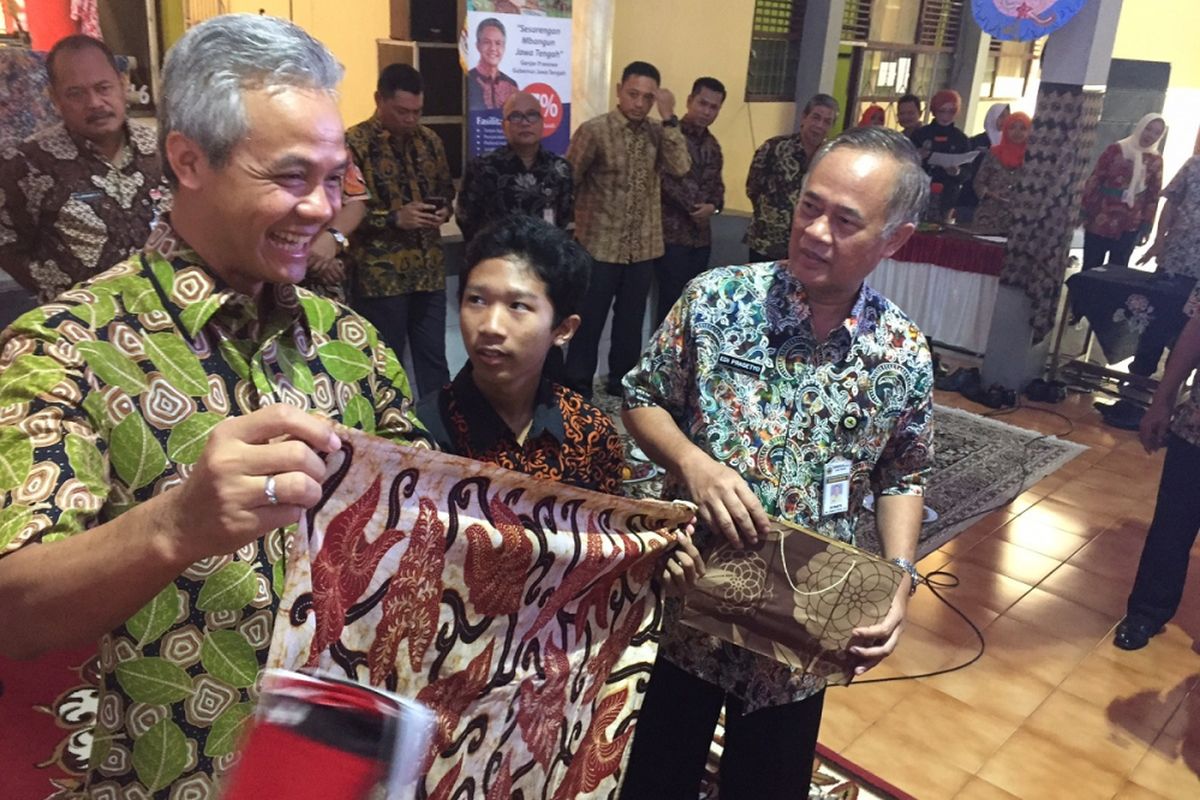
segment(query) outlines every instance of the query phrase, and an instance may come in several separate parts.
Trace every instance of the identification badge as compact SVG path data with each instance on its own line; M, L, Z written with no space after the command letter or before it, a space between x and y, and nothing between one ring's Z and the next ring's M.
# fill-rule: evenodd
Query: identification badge
M831 460L825 464L823 482L822 516L830 516L835 514L844 513L848 510L850 477L852 465L848 459L839 457Z
M543 217L544 221L552 225L556 225L556 213L554 208L550 207L545 207L543 210Z
M723 352L718 355L717 363L721 366L727 367L739 372L759 377L763 374L764 364L729 353Z

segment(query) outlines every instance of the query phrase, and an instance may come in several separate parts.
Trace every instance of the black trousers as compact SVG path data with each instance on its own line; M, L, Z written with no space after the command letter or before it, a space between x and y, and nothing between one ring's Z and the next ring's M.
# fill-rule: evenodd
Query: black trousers
M1171 433L1168 442L1155 511L1143 548L1134 585L1127 603L1127 614L1160 626L1170 620L1177 612L1185 588L1190 551L1200 529L1200 492L1196 492L1196 477L1200 472L1200 448Z
M610 391L619 392L620 381L636 364L642 348L642 333L648 295L654 272L654 261L647 261L624 264L594 261L583 307L581 326L569 345L565 365L568 386L590 400L598 361L600 339L611 307L613 313L607 386Z
M413 369L413 390L416 397L435 392L449 382L445 343L446 331L446 294L444 289L382 298L359 298L354 305L355 309L377 328L384 341L392 348L398 358L403 359L405 344L410 346Z
M652 321L652 328L657 329L681 295L686 284L706 269L711 255L711 247L691 247L684 245L667 244L664 255L655 262L655 275L657 282L658 294L655 315Z
M1137 229L1123 233L1119 238L1104 237L1093 233L1085 231L1082 269L1086 270L1101 266L1105 264L1127 266L1138 237L1139 233Z
M645 700L640 712L620 796L622 800L696 800L715 728L723 703L726 708L725 744L720 766L720 800L794 800L808 796L818 732L823 707L824 691L800 702L743 713L741 701L659 657L655 664Z

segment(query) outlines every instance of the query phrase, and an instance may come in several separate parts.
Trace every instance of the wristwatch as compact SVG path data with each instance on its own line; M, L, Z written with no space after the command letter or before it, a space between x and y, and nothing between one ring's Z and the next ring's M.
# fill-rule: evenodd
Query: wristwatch
M676 115L672 115L669 119L663 120L662 125L665 127L679 127L679 117Z
M349 245L349 241L345 234L333 227L328 227L326 230L332 237L337 245L337 253L340 255L346 251Z
M916 592L918 585L923 580L919 574L914 564L906 558L898 557L889 561L899 567L910 575L911 579L909 595L910 597Z

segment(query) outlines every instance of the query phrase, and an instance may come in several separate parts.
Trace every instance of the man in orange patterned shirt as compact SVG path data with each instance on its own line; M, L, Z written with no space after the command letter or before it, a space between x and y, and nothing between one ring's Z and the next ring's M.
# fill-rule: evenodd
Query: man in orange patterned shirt
M619 493L624 456L622 442L608 417L578 394L543 376L543 366L551 349L567 344L578 328L590 259L582 247L553 225L530 216L514 216L484 229L471 242L459 284L460 326L469 361L452 382L437 393L422 397L416 413L443 450L541 477L607 493Z

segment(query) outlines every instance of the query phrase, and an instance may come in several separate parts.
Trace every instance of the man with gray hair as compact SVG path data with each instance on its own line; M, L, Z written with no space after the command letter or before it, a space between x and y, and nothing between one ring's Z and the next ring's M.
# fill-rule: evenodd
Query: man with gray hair
M824 142L837 118L840 108L837 100L828 94L815 94L804 106L798 128L793 134L777 136L767 140L756 151L746 180L746 193L753 206L753 216L743 239L750 249L749 261L754 262L783 259L787 255L788 239L792 216L803 178L810 162Z
M250 714L259 672L265 662L284 576L285 530L321 498L322 454L340 449L335 421L408 442L425 441L414 419L405 374L367 322L343 307L293 286L305 276L311 244L338 210L348 157L335 92L343 71L326 48L290 22L256 15L226 15L190 28L169 53L164 66L159 130L165 170L174 189L174 210L152 233L145 250L20 318L0 338L0 434L9 468L0 488L0 652L17 659L100 640L100 683L94 749L82 793L90 797L217 797L217 779L233 764L239 731Z
M713 269L691 282L625 381L624 423L641 448L672 476L668 490L698 505L697 546L706 553L723 537L736 547L754 546L767 531L768 514L850 543L866 496L873 495L883 555L908 571L882 624L856 629L851 652L859 675L894 651L906 611L923 511L922 484L931 459L932 359L922 334L903 312L863 282L880 261L895 252L910 236L930 193L915 147L899 132L869 126L845 132L815 153L794 210L787 260ZM823 701L824 681L678 623L679 601L668 601L659 653L638 722L622 796L626 798L695 798L720 709L726 708L726 736L720 775L721 795L766 799L806 797Z

